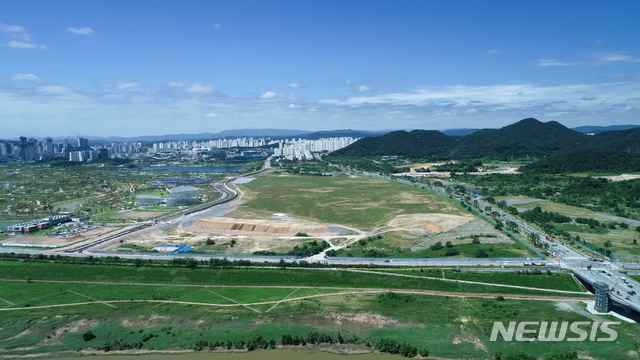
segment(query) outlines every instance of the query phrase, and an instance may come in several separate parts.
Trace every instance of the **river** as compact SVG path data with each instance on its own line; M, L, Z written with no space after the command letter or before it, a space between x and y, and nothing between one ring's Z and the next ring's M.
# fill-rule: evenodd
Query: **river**
M244 167L238 166L144 166L142 170L161 170L179 172L213 172L218 173L232 171L242 171Z

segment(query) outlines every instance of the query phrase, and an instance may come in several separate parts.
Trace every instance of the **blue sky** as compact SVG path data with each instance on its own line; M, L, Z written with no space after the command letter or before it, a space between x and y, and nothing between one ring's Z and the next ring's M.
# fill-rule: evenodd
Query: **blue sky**
M555 120L569 127L587 125L640 124L640 27L638 23L640 2L634 1L383 1L328 0L128 1L27 1L0 1L0 138L79 135L122 136L209 132L247 128L282 128L306 130L359 129L433 129L501 127L530 116L543 121Z

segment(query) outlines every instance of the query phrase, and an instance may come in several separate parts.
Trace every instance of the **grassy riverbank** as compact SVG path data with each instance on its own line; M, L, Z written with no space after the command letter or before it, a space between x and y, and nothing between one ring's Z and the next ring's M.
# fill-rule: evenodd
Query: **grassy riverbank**
M62 355L79 354L78 350L103 351L131 347L146 350L210 349L225 350L227 346L245 348L255 339L280 347L287 335L313 338L315 332L336 339L333 343L297 345L298 348L322 348L337 351L374 351L380 339L388 339L430 351L430 355L444 358L491 359L496 352L510 353L520 351L539 356L552 352L579 350L597 359L634 358L626 355L636 350L637 325L622 324L616 327L619 335L614 347L592 342L537 342L533 343L489 342L493 321L606 321L607 317L589 315L583 310L584 306L574 300L544 301L498 298L498 294L563 295L550 292L380 274L330 270L274 269L207 269L157 268L12 262L0 262L1 278L18 280L0 282L0 357L42 353ZM526 276L540 279L538 284L550 288L554 279L558 280L558 289L576 291L568 276L547 275L489 274L479 273L462 273L461 278L477 281L526 284ZM451 294L434 295L433 291L495 294L484 298ZM383 290L388 288L431 291L412 293ZM89 330L95 337L87 341L84 336ZM408 270L406 274L430 274Z

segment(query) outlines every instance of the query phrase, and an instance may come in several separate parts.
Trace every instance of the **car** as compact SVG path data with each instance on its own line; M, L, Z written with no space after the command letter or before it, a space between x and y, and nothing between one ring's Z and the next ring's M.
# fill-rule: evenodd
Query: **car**
M628 288L633 288L633 285L629 284L628 285L627 284Z

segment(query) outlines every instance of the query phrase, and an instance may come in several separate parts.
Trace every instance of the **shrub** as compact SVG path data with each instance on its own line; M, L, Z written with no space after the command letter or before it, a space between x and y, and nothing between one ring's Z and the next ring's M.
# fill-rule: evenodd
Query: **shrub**
M96 338L96 335L90 330L88 331L86 331L82 336L84 341L87 342L92 340Z

